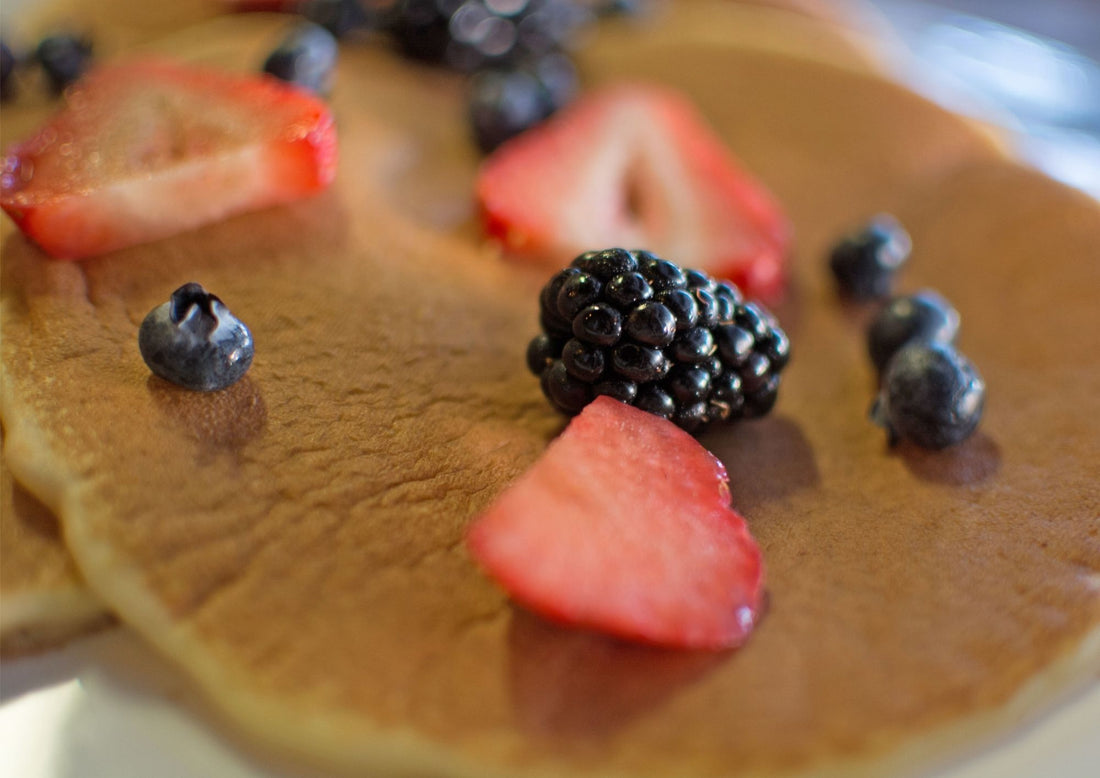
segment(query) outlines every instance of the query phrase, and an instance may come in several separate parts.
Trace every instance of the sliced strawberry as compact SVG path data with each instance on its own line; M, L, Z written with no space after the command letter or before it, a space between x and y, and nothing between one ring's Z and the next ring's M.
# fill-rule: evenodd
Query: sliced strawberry
M488 234L501 241L507 254L561 265L584 250L609 246L645 248L682 265L697 268L737 283L749 296L774 300L782 290L789 232L786 219L769 193L744 170L685 98L661 87L621 84L588 94L545 123L513 139L484 161L477 182L477 195Z
M721 463L690 436L669 421L602 396L586 407L527 473L506 490L471 527L468 540L472 555L517 601L554 620L661 646L714 649L733 647L745 641L760 612L763 584L762 557L742 518L730 508L726 473Z
M65 107L30 139L14 147L4 159L0 184L0 205L26 234L54 257L82 258L164 237L239 213L285 202L322 190L334 178L337 146L333 119L325 104L313 96L266 77L233 75L161 61L143 61L97 69L73 87Z

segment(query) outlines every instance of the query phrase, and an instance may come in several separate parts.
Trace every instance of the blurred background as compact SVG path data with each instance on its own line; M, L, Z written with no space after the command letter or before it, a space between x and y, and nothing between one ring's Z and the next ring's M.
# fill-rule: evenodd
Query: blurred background
M899 75L915 89L959 112L975 114L1017 131L1019 154L1051 175L1079 187L1100 199L1100 64L1100 0L872 0L906 44L913 58L898 60Z

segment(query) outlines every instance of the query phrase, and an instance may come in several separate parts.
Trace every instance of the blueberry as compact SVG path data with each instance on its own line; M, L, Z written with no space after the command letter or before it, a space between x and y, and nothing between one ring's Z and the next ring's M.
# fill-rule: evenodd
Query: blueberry
M829 263L841 293L855 300L865 300L883 297L889 293L895 272L903 265L910 253L911 241L908 234L896 219L888 215L879 215L860 231L844 238L834 247L830 255Z
M169 301L152 310L141 324L138 339L142 357L153 373L166 380L192 390L213 391L226 388L241 378L251 365L254 349L252 336L248 328L232 314L216 296L208 293L198 283L188 283L174 291Z
M503 143L539 122L549 114L543 91L536 78L530 73L523 70L487 70L476 75L470 82L469 118L476 143L482 152L489 153Z
M389 31L405 55L417 59L433 63L442 61L450 42L449 23L451 16L461 4L461 0L398 0L391 10L387 24Z
M81 76L89 66L92 54L92 45L90 40L84 37L66 33L59 33L42 38L35 51L35 58L42 67L53 90L58 94Z
M637 342L652 346L664 346L672 342L676 331L676 318L672 311L660 302L648 301L639 304L628 314L624 327L624 333Z
M905 346L895 354L886 367L880 392L871 410L872 419L887 430L891 444L900 439L907 439L925 448L940 449L959 443L971 434L977 426L983 411L985 390L984 382L972 364L949 344L917 341Z
M268 57L263 66L263 71L277 78L320 94L327 94L338 55L338 46L332 33L319 25L307 22L296 26Z
M0 40L0 99L7 100L13 96L15 91L13 76L16 63L16 58L6 42Z
M934 291L926 290L912 295L895 298L885 305L872 322L868 331L868 349L872 361L880 373L895 353L910 341L916 340L951 344L954 340L960 324L959 314L947 300Z

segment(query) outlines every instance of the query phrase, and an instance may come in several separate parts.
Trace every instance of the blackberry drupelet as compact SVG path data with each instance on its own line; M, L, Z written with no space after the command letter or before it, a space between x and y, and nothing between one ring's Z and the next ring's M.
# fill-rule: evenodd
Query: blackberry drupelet
M691 432L699 432L709 424L765 415L776 402L781 372L789 358L791 344L770 313L754 303L744 301L737 287L696 270L685 270L648 252L615 248L584 253L550 279L540 292L540 320L543 330L528 346L527 361L530 371L540 377L545 395L559 411L573 416L598 395L606 395L668 419Z

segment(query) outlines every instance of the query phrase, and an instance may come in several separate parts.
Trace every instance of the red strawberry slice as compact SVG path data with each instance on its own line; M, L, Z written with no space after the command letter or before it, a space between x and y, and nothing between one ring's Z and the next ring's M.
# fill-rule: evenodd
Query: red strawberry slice
M267 77L234 75L160 61L142 61L95 70L71 90L65 107L28 140L14 147L4 159L0 180L0 205L26 234L50 254L66 258L82 258L172 235L234 214L290 201L325 188L334 178L337 146L333 119L326 105L311 95Z
M545 123L513 139L484 161L477 182L477 195L487 232L502 243L506 253L559 265L583 251L608 245L648 249L670 260L734 281L750 296L774 300L782 290L789 232L786 219L769 193L744 170L686 99L662 87L621 84L588 94Z
M599 397L574 419L529 471L508 488L472 525L468 539L470 551L489 574L519 602L555 621L600 630L614 635L668 647L720 649L741 645L758 619L764 579L761 555L742 518L730 508L725 467L692 437L668 421L606 397Z

